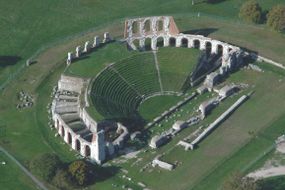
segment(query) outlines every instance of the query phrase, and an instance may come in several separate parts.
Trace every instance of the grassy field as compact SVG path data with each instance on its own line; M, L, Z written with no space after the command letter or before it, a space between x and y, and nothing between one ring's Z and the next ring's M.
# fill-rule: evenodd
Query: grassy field
M181 31L187 31L193 33L206 33L206 35L254 50L265 56L284 63L285 59L284 50L285 39L284 35L270 31L265 25L249 25L238 20L237 15L239 7L244 0L229 0L218 4L210 5L203 3L193 7L188 0L164 1L166 0L125 1L114 4L114 1L67 0L57 1L31 0L23 2L14 0L8 2L1 0L0 5L1 14L0 21L1 30L0 41L2 45L0 49L0 84L8 80L12 82L1 92L0 107L0 119L7 123L7 134L5 138L0 137L0 143L24 164L36 155L43 152L56 152L66 161L75 159L75 155L67 146L62 144L60 139L54 138L54 132L48 128L46 106L49 101L49 95L60 74L63 70L64 58L67 52L74 49L78 44L91 39L96 35L101 35L105 31L109 31L113 35L120 38L123 30L122 22L124 17L129 17L147 15L173 15ZM272 140L260 137L253 138L248 135L248 130L254 130L256 134L268 128L273 131L265 131L272 139L284 132L282 127L284 111L284 85L279 80L279 71L274 73L274 69L269 69L270 73L258 77L250 75L246 79L257 83L256 94L239 110L204 142L194 156L180 157L191 166L189 170L178 168L171 174L164 171L147 174L138 173L139 166L131 171L135 179L147 182L152 187L160 186L170 190L174 185L178 189L198 189L209 190L218 187L225 176L235 170L242 168L250 168L247 163L260 157L272 144ZM16 110L17 94L23 88L35 97L36 103L33 109L20 111ZM7 78L23 65L26 59L36 54L37 63L19 73L18 77L12 80ZM98 182L94 189L112 189L112 183L122 184L126 182L115 176L106 181ZM268 8L277 3L283 3L283 0L259 0L263 8ZM6 171L4 175L23 177L20 170L12 168ZM0 182L3 189L15 188L11 183ZM241 80L244 76L236 73L231 80ZM18 180L24 189L26 181ZM162 152L174 144L171 144L158 152ZM145 159L151 159L153 155L145 155ZM201 18L196 18L197 12L201 12ZM214 151L213 146L220 147L219 151ZM241 157L248 159L239 161ZM232 137L233 133L239 134ZM175 174L179 172L180 177ZM214 30L204 30L210 28ZM127 164L127 168L131 167ZM169 183L165 183L168 179Z
M198 62L198 58L200 53L200 51L196 49L178 48L163 48L158 50L157 56L159 64L161 79L163 86L163 90L166 91L177 91L177 92L181 91L183 86L186 82L185 82L188 76L190 76L193 71L194 71L195 67Z
M155 96L157 97L153 97L145 101L140 105L139 110L138 110L141 116L148 122L152 121L154 118L158 116L166 110L173 106L174 105L178 102L182 100L182 97L176 96Z
M134 171L133 175L148 183L152 187L156 189L192 189L197 190L218 189L222 182L231 172L241 170L241 172L246 172L268 151L272 150L274 139L283 132L282 124L284 120L284 111L282 114L284 103L284 96L281 92L285 90L284 84L278 81L281 78L268 71L263 74L256 73L251 71L240 71L232 76L229 81L239 81L254 85L255 94L226 121L205 140L200 144L198 149L194 151L186 152L180 147L174 147L177 140L162 148L154 154L150 153L142 156L143 160L136 167L128 168L132 171ZM182 163L174 171L170 172L157 169L151 172L145 171L145 173L138 175L136 174L141 167L157 155L166 152L166 154L162 159L171 162L178 161ZM228 100L216 109L207 120L208 123L220 114L235 101L236 98ZM180 139L190 133L191 129L187 129L179 138ZM171 181L175 175L175 183L165 183L165 181ZM266 111L271 106L275 107L270 112ZM254 131L254 135L250 135L249 131ZM272 93L266 93L269 89ZM271 84L276 88L271 88ZM156 178L157 174L161 177ZM276 99L276 101L271 100Z
M1 176L0 180L1 188L5 189L6 190L13 190L17 189L30 190L36 190L37 188L33 181L28 177L24 175L24 174L16 164L7 157L4 153L0 152L0 163L5 162L5 165L1 164L0 167L0 176Z

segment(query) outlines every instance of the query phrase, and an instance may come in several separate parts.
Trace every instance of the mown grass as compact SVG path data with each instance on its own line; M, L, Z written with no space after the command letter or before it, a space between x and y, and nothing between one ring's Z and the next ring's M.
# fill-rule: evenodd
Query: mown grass
M153 97L143 102L139 107L139 112L142 117L143 118L148 122L152 121L155 117L157 117L165 111L167 110L181 100L182 100L182 98L178 96L155 96L157 97Z
M27 177L14 162L7 157L3 152L0 152L0 163L1 161L0 170L0 176L1 176L0 180L1 188L5 189L6 190L13 190L17 189L28 190L34 190L38 189L32 180ZM5 165L2 164L2 162L5 162Z

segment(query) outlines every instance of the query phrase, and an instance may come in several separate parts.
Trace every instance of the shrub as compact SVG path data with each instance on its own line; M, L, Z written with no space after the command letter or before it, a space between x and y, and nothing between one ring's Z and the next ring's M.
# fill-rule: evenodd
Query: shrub
M228 180L224 182L222 189L223 190L256 190L260 189L260 186L252 179L247 177L243 178L244 177L240 174L242 173L237 172L237 173L232 174Z
M242 5L240 10L239 17L248 22L256 23L260 23L262 18L262 10L259 4L254 0L249 0Z
M270 10L270 11L267 16L267 25L271 27L273 29L277 31L284 32L285 30L285 6L283 5L278 5L274 7Z
M32 172L41 177L48 182L52 180L52 179L55 175L57 170L62 166L62 162L61 161L57 155L52 153L45 153L36 157L31 161L29 165Z
M73 189L72 184L72 183L70 175L67 170L59 169L61 170L57 170L56 174L53 179L53 184L58 188L62 190L68 190Z
M80 160L72 162L69 166L68 169L68 170L71 175L72 178L76 184L82 186L86 185L91 181L93 176L94 176L93 169L93 168L90 164L85 161L81 160Z

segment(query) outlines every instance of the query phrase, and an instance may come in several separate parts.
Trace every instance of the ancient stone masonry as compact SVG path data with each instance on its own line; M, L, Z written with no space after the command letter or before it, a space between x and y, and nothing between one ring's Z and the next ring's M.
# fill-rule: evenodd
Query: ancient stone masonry
M239 67L243 64L243 59L246 54L242 49L236 46L220 41L199 35L184 34L179 32L179 31L172 16L159 16L157 17L150 17L131 19L125 21L125 29L124 36L127 43L130 48L134 50L145 50L147 45L145 40L150 40L150 47L152 50L156 50L160 47L164 47L171 46L177 47L196 48L201 50L210 52L210 54L215 55L221 55L222 63L218 71L213 72L208 74L204 83L204 87L201 87L201 93L203 93L205 89L211 91L213 88L220 80L223 77L228 73Z
M87 53L91 52L92 48L96 48L99 47L101 42L99 37L97 36L95 36L93 41L91 45L90 41L86 41L82 47L80 45L76 47L75 52L76 53L70 52L68 52L66 61L67 65L69 65L76 59L80 58L83 54L87 54ZM112 39L111 35L107 32L106 33L105 31L104 36L102 43L108 43L112 41Z
M80 107L80 95L85 82L83 79L79 78L66 76L62 75L58 83L58 89L55 95L54 100L52 104L52 118L54 122L54 125L57 130L59 135L63 138L66 143L71 145L72 149L76 150L84 157L88 157L92 160L100 164L101 162L105 160L105 150L104 131L97 128L97 124L88 114L84 108Z
M106 141L105 136L106 130L90 116L86 110L86 102L82 103L79 101L86 95L87 89L87 85L86 84L88 81L81 78L73 77L62 75L53 93L54 99L51 106L52 119L57 132L63 139L69 145L75 150L79 152L81 156L86 157L100 164L106 159L106 156L112 156L116 151L123 147L125 140L129 138L129 133L126 127L119 123L115 124L117 127L117 131L120 131L120 135L114 141L110 142Z

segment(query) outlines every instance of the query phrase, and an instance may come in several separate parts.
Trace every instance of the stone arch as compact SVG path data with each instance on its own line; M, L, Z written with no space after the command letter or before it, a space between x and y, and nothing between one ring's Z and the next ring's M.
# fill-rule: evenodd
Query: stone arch
M139 48L140 47L139 44L140 43L138 39L134 39L132 43L134 44L136 48Z
M132 30L133 34L137 34L139 31L139 23L136 21L135 20L132 24Z
M65 137L65 130L63 126L61 126L61 133L62 137Z
M206 41L205 46L206 49L205 50L207 55L210 55L212 51L212 43L210 41Z
M152 40L151 38L146 38L145 41L145 50L151 50L151 46Z
M217 53L218 55L222 55L224 50L224 47L220 44L218 44L217 47Z
M181 47L188 47L189 40L186 38L182 38L181 41Z
M164 25L163 20L158 20L156 24L157 24L157 31L163 31L164 27Z
M164 45L164 38L161 36L157 38L157 47L163 47Z
M144 28L145 32L147 32L151 31L151 21L149 19L145 21L144 24Z
M77 140L76 138L75 145L75 149L80 152L81 150L81 143L78 138Z
M72 143L72 137L70 132L68 132L67 136L68 134L67 139L67 143L70 144Z
M197 39L196 38L193 42L193 44L194 48L199 49L200 49L201 44L199 40Z
M174 37L170 37L169 40L169 46L175 47L176 45L176 38Z
M90 157L91 155L91 150L89 146L87 145L85 145L85 155L86 157Z

